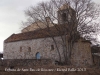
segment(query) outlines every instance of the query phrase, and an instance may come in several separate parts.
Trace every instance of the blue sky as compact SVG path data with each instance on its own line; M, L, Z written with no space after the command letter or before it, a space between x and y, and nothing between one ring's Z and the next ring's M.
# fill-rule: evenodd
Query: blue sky
M46 0L0 0L0 52L4 51L3 50L3 41L7 38L12 34L15 33L19 33L20 32L21 22L21 21L25 21L25 19L24 10L28 8L29 6L34 5L35 5L39 2L44 1L48 1ZM100 4L100 0L92 0L95 2Z

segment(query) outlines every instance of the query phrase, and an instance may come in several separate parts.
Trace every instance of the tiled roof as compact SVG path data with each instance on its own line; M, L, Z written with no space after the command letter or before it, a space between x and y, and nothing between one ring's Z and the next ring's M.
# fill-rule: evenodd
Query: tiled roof
M54 36L59 36L64 34L65 33L64 29L65 31L64 27L60 26L61 25L57 25L55 26L48 28L50 29L47 28L34 31L26 32L25 33L13 34L4 41L5 43L9 42L13 42L17 41L26 40L34 39L43 38ZM59 31L58 32L58 30L59 30ZM66 34L67 34L67 33L66 32Z

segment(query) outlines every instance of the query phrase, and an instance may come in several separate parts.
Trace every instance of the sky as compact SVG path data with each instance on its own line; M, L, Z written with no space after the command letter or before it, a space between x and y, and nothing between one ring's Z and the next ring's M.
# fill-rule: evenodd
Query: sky
M20 33L21 29L20 30L21 26L21 22L26 20L25 13L24 15L24 10L28 9L30 6L33 6L42 1L48 1L46 0L0 0L0 52L3 52L3 44L4 40L8 38L11 34L16 33ZM92 0L96 3L99 3L100 5L100 0Z

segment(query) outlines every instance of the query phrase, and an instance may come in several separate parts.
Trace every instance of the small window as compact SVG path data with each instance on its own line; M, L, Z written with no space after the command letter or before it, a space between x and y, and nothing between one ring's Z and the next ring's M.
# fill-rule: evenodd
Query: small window
M22 52L22 47L20 47L20 52Z
M71 15L68 15L68 20L70 23L71 19Z
M51 50L54 50L54 45L51 45Z
M28 52L31 52L31 47L28 47Z

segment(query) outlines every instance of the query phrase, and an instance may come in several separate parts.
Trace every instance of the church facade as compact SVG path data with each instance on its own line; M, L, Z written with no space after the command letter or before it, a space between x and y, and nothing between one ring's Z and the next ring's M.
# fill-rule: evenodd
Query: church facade
M50 59L54 61L59 61L59 57L56 46L53 40L47 32L47 28L45 26L44 29L40 30L42 29L35 28L39 30L36 30L32 31L32 29L29 31L25 31L24 32L25 28L22 33L17 34L13 34L4 41L4 54L3 58L6 59ZM81 38L73 45L73 47L71 55L71 63L74 65L92 65L92 59L90 42ZM51 28L50 33L53 35L56 42L61 56L61 61L64 62L64 58L62 42L61 38L59 34L60 33L56 31L52 25L50 28L50 30ZM62 14L63 18L59 18L60 21L59 21L60 23L58 24L62 24L63 23L63 19L67 19L65 17L66 15L68 19L68 16L66 14L65 9L68 9L64 5L62 9L61 7L62 12L63 10ZM70 15L69 18L71 18ZM60 12L59 10L58 12ZM59 17L59 15L57 16ZM67 38L67 35L66 36Z

